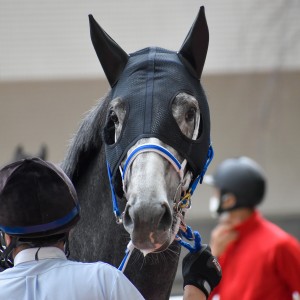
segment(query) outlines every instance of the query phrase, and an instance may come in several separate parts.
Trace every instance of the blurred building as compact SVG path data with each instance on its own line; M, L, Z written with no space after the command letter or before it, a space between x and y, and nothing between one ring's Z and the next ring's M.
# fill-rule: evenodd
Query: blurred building
M0 166L12 160L15 149L21 144L28 153L37 153L42 145L47 145L49 161L59 162L63 159L68 143L84 114L108 91L109 87L90 41L87 14L92 13L101 26L129 53L141 48L155 45L174 50L179 49L201 5L205 5L210 32L210 44L202 81L209 99L212 123L212 140L215 151L215 158L207 173L212 171L219 162L230 156L247 155L259 162L268 175L268 194L261 209L265 215L293 234L300 238L300 157L299 153L300 107L300 2L295 0L255 1L246 0L210 1L156 0L148 1L128 0L124 2L115 0L105 1L41 1L29 0L22 2L0 0ZM200 186L194 196L192 208L188 216L189 222L202 233L203 240L207 242L210 230L214 224L208 213L208 201L211 191L209 187Z

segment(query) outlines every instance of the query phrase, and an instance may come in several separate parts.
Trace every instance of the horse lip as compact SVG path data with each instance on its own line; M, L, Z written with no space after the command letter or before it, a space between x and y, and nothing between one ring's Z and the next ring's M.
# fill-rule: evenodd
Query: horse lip
M170 240L168 239L165 243L164 241L164 245L163 243L159 248L154 250L153 253L158 253L162 252L168 248L170 244Z
M133 245L142 252L144 253L145 251L148 255L148 253L152 253L155 252L163 247L164 247L165 244L168 244L168 241L164 242L163 244L147 243L143 245L138 244L140 243L135 244L134 241L132 241Z
M168 248L171 243L171 241L169 237L163 244L153 244L154 247L153 248L141 249L138 248L143 254L145 256L150 253L158 253L162 252Z
M169 233L167 237L163 243L162 244L156 243L158 244L153 243L149 243L152 245L150 247L144 248L138 246L140 245L135 245L134 241L132 240L133 243L136 248L142 252L144 256L145 256L150 253L159 253L165 251L175 239L177 232L179 228L180 219L178 218L176 218L175 226L174 223L171 229L169 229Z
M166 242L159 247L160 248L146 249L141 249L139 250L143 253L144 257L148 254L151 253L158 253L162 252L168 248L170 244L167 240Z

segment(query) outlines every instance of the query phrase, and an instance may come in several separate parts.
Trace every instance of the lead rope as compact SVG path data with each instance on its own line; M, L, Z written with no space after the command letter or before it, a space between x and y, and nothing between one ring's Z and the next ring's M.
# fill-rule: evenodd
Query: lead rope
M124 274L124 271L126 267L130 257L135 247L134 246L131 240L130 241L127 246L125 253L125 255L119 267L118 266L118 270L122 271Z

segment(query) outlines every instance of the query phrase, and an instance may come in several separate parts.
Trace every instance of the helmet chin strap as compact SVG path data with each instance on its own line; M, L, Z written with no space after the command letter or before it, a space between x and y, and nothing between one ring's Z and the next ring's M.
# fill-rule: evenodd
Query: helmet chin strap
M15 248L21 245L26 245L30 248L38 248L50 246L57 242L63 241L64 243L64 251L66 255L66 257L69 257L70 253L69 248L68 233L64 234L60 239L53 239L53 241L48 242L44 244L43 243L38 245L33 242L28 241L24 241L23 242L22 237L11 236L11 241L9 245L7 247L5 240L3 231L0 231L0 272L2 268L3 269L6 269L12 267L13 267L13 257L12 253ZM36 257L38 257L37 254L36 252Z
M11 243L7 246L5 242L4 235L4 234L1 230L1 234L0 253L0 268L6 269L9 268L13 267L13 261L12 252L17 245L18 239L17 237L12 237L11 239Z

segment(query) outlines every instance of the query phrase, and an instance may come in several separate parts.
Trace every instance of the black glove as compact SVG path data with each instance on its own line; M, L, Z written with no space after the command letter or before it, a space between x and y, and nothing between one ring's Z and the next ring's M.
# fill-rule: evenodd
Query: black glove
M219 283L221 279L222 275L221 268L216 258L211 254L211 250L209 246L204 244L199 252L194 253L190 253L185 256L183 260L182 267L182 273L184 281L183 288L187 285L191 285L195 286L201 290L208 297L211 292Z

